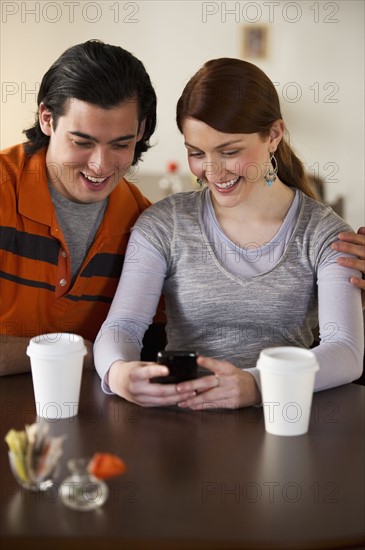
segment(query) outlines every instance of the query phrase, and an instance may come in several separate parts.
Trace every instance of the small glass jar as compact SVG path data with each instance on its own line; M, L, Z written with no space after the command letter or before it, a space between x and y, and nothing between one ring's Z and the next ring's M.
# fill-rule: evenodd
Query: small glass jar
M26 481L21 478L16 467L16 457L12 451L8 452L10 466L13 474L18 483L23 489L33 491L44 491L50 488L55 484L53 478L55 477L57 466L55 468L47 478L39 481Z
M72 475L68 477L61 484L60 489L62 500L65 505L73 509L81 511L88 511L93 510L103 505L107 498L109 493L107 485L101 480L89 473L87 469L90 459L88 458L74 458L67 461L67 466Z

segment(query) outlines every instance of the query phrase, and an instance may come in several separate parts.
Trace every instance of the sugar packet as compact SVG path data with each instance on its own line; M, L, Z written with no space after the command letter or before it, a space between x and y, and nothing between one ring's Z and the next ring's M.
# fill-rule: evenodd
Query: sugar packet
M26 425L24 430L18 431L14 429L9 430L5 437L5 439L10 451L13 466L20 480L25 483L38 483L43 481L53 475L62 455L62 445L66 436L49 437L49 425L41 422L30 425Z

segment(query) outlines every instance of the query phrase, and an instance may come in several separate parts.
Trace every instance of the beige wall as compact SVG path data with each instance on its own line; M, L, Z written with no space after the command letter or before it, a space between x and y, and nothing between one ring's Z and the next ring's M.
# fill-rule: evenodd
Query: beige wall
M133 178L153 200L159 195L155 183L169 160L178 160L185 178L189 183L188 170L182 139L175 126L175 105L183 86L191 75L210 57L240 57L242 53L242 39L245 25L267 25L269 36L267 58L255 61L276 84L292 143L311 171L317 172L325 179L328 198L331 202L340 194L345 195L345 217L355 228L364 223L364 5L364 1L254 1L250 2L150 1L135 2L74 0L53 2L1 1L1 148L22 140L22 129L32 123L36 106L36 91L42 75L63 50L71 45L94 37L125 47L141 58L150 74L159 98L158 126L154 139L155 147L147 153Z

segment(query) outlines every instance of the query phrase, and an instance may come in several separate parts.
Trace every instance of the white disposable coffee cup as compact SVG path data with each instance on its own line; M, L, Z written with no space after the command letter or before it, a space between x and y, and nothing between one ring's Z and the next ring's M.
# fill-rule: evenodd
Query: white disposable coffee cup
M257 363L257 367L260 372L261 389L264 411L265 429L269 434L288 436L301 435L308 432L315 376L319 368L315 355L309 350L296 347L275 347L262 350Z
M37 412L37 416L49 419L58 419L67 418L77 415L84 357L87 352L83 338L79 335L68 333L50 333L37 336L31 339L27 348L27 354L30 358L34 392Z

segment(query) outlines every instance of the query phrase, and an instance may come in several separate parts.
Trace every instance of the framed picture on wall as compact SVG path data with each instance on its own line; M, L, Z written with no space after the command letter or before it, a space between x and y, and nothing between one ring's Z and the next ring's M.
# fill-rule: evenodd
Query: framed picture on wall
M268 30L267 26L263 25L255 25L244 25L242 28L242 37L243 47L242 49L243 59L249 60L250 59L262 59L266 58L267 54Z

